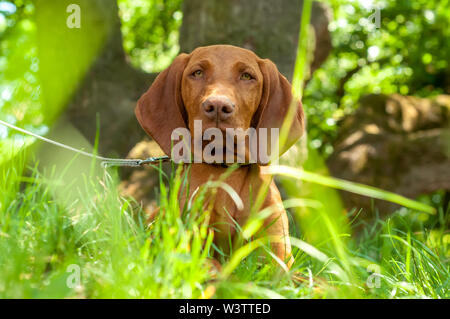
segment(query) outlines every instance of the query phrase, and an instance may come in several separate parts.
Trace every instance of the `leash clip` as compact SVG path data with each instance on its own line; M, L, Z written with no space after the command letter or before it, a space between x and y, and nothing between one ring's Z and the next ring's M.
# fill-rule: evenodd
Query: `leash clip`
M167 156L162 156L160 157L150 157L146 159L117 159L105 160L101 162L102 167L106 168L109 167L119 166L134 167L139 167L148 164L152 164L158 162L165 162L171 159Z

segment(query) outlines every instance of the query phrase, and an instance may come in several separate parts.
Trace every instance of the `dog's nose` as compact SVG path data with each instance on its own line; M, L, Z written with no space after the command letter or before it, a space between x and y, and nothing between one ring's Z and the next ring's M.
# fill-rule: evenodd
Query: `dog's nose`
M233 114L235 107L234 103L226 96L211 96L205 100L202 104L203 110L205 114L208 118L213 119L225 120Z

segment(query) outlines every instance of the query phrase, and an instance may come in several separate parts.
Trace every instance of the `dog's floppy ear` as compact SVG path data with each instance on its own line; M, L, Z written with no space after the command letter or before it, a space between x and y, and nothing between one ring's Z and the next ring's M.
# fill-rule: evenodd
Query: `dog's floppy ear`
M259 66L263 76L263 90L260 104L253 118L253 125L257 130L260 128L267 128L268 140L269 144L267 150L270 151L270 136L271 128L279 128L280 132L285 118L288 112L291 102L296 104L297 111L293 119L287 139L282 149L279 150L281 155L286 151L302 136L304 128L304 115L301 101L293 101L291 86L287 79L279 72L275 64L268 59L260 59Z
M187 116L184 107L181 95L181 83L182 75L190 57L188 54L179 54L169 67L158 75L146 93L144 93L138 101L135 111L136 116L141 126L159 145L166 154L170 156L171 150L171 135L174 129L181 127L187 127Z

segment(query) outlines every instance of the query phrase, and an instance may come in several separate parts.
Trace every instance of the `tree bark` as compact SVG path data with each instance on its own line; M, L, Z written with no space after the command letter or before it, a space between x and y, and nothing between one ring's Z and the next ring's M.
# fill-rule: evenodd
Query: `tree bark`
M119 16L116 2L114 1L115 6L111 31L104 48L101 54L87 74L82 85L68 107L66 115L70 120L89 140L94 141L96 133L96 116L99 115L100 135L99 151L103 154L112 154L122 157L126 156L131 148L146 135L137 122L134 113L136 103L142 93L146 91L157 75L143 72L132 67L127 61L123 50Z
M180 33L180 48L182 52L190 52L197 47L215 44L230 44L246 48L251 50L261 57L271 59L288 79L291 79L294 68L303 3L303 0L282 0L275 3L270 0L227 1L215 0L186 0L183 4L183 21ZM311 23L313 27L315 42L314 58L311 64L311 73L323 63L331 50L331 38L328 29L328 24L331 20L329 7L321 3L314 1L311 16Z

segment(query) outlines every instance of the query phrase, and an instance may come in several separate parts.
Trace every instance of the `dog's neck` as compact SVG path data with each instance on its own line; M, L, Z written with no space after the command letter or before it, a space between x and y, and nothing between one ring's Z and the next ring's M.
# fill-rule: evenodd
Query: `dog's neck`
M231 175L235 175L237 173L244 173L249 171L258 170L259 164L246 164L231 168L233 167L219 164L199 163L192 163L190 164L185 164L186 169L190 166L191 173L194 171L201 174L200 175L206 181L211 178L214 179L218 179L224 174L228 171L233 170Z

